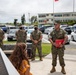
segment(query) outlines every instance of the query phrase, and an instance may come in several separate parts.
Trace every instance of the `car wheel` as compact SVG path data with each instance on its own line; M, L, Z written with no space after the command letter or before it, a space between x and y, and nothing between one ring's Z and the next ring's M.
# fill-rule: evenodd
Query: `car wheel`
M70 44L70 40L69 42L66 44Z
M71 35L71 40L74 41L74 37L72 36Z

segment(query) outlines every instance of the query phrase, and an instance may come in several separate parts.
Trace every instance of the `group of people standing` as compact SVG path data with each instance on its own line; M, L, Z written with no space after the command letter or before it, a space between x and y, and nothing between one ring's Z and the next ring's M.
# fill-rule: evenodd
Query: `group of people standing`
M21 75L32 75L32 73L30 73L30 65L28 57L28 55L27 50L28 52L27 47L26 41L27 37L27 32L22 28L24 27L20 26L18 31L16 32L16 36L17 42L14 50L12 54L12 56L11 54L9 58L12 63L20 74ZM38 26L36 24L34 27L34 31L31 33L30 38L32 41L32 51L31 55L32 53L31 60L32 61L36 60L35 59L36 53L36 49L37 47L38 51L40 59L38 60L42 61L43 60L42 57L42 49L41 44L42 36L42 32L38 30Z
M36 52L36 47L38 49L39 57L40 57L40 61L42 61L42 49L41 44L42 36L42 32L38 30L38 26L36 24L34 27L34 31L31 33L30 38L32 41L32 57L31 55L32 60L31 58L32 61L35 60ZM26 43L27 37L27 31L24 30L22 26L21 25L19 29L16 33L17 44L18 43L22 43L20 42Z
M30 65L29 60L27 56L27 44L26 46L27 33L23 28L21 25L19 29L16 33L16 35L17 43L13 52L10 56L9 58L12 63L20 74L21 75L32 75L32 73L30 73ZM66 74L65 67L64 69L65 65L64 58L63 58L64 56L65 44L68 38L67 34L66 33L63 29L60 28L60 24L59 22L55 22L54 27L54 29L50 34L49 42L50 41L52 45L51 51L52 49L52 68L50 72L51 73L55 72L56 70L55 68L57 64L57 56L59 56L59 61L61 68L62 66L61 72L64 74ZM40 31L39 30L37 25L34 26L34 31L31 33L30 38L32 41L32 54L31 61L34 61L35 60L36 52L36 47L38 50L39 56L39 60L42 61L43 61L42 56L42 47L41 45L42 41L41 43L42 39L42 32ZM1 33L5 34L2 32L0 32L0 35ZM1 42L1 38L0 37L0 42ZM3 35L0 36L1 37Z

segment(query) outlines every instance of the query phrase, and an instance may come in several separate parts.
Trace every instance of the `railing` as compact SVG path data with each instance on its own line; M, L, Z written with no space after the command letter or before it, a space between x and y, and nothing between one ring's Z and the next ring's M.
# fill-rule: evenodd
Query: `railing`
M4 53L0 47L0 75L20 75L14 67L10 61Z

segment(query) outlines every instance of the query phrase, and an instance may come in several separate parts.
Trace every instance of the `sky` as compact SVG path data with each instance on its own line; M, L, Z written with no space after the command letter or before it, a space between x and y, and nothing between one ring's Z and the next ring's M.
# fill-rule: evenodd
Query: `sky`
M11 22L13 23L14 19L18 19L18 22L20 22L21 18L22 15L25 14L26 22L28 22L28 20L31 16L36 15L39 13L53 13L53 0L0 0L0 23L4 23ZM74 0L60 0L55 2L54 0L54 12L73 12L73 1ZM74 11L76 12L76 9L74 5ZM74 4L75 5L76 5L76 4L76 0L75 0L74 1L75 1Z

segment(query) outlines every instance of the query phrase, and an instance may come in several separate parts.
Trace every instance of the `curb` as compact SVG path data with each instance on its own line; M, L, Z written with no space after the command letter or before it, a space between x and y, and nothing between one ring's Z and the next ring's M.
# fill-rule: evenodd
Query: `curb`
M64 54L64 60L73 61L75 61L76 63L76 55ZM52 59L52 54L51 53L44 58L46 59Z

